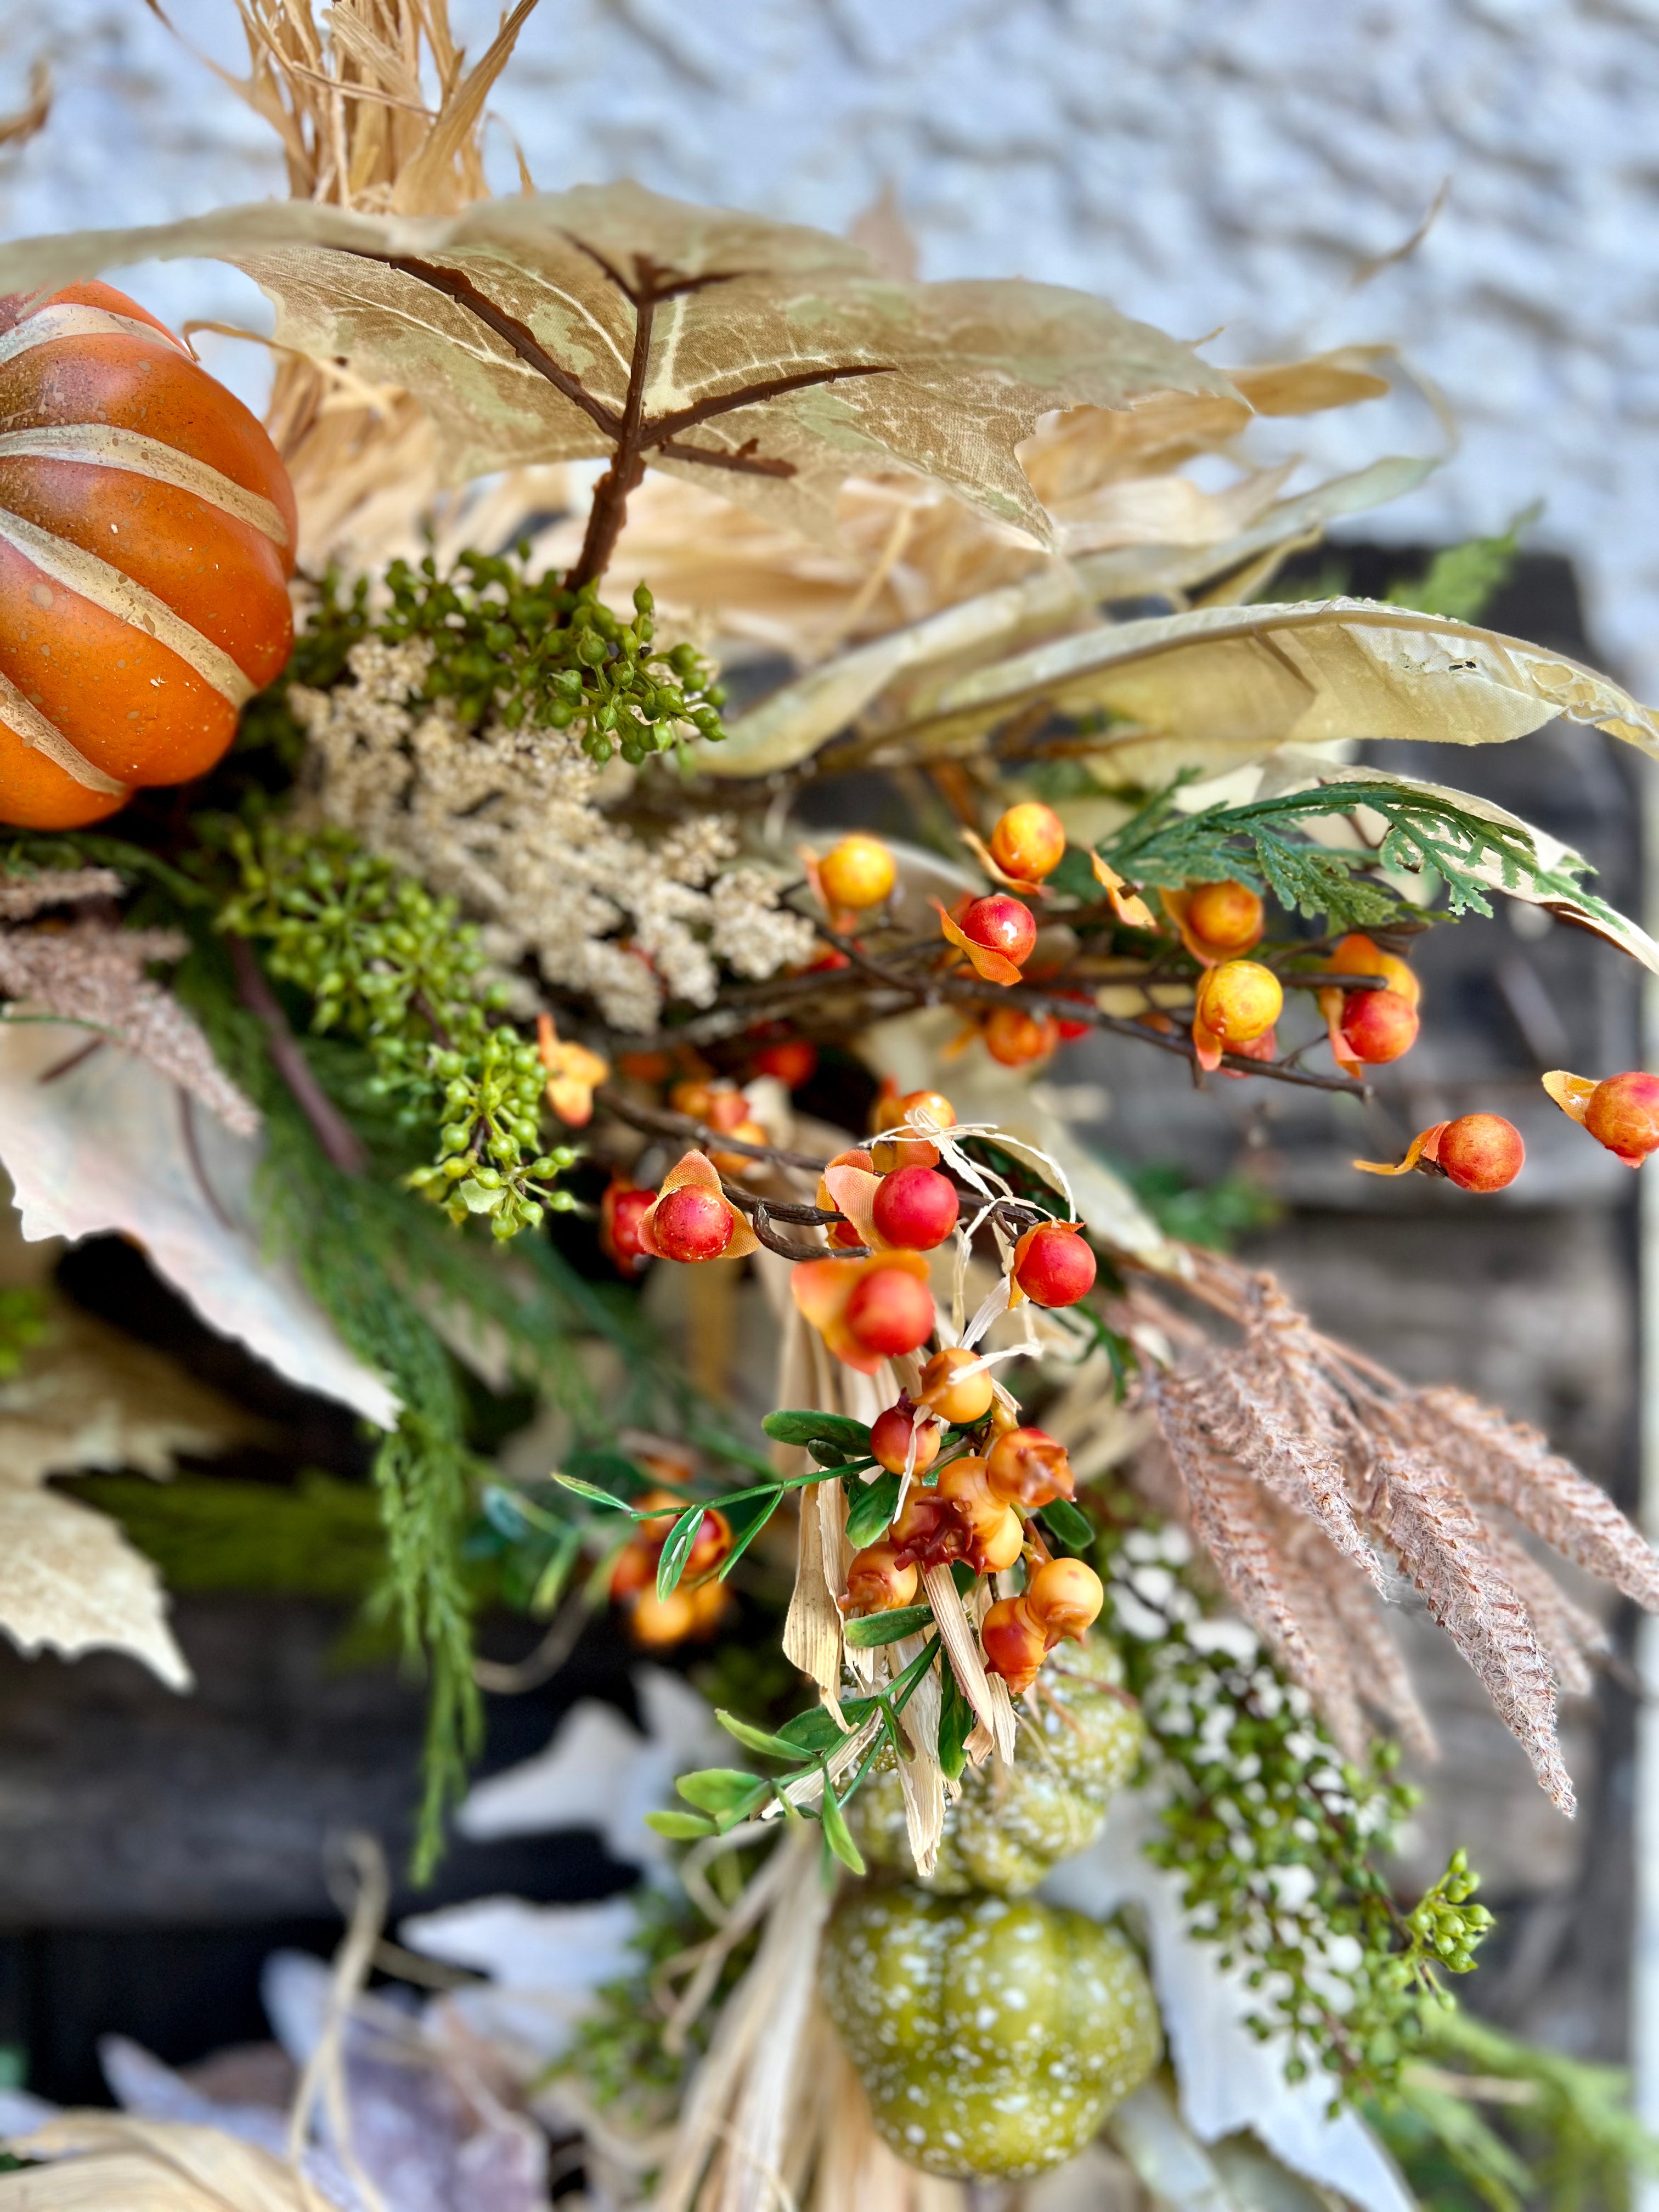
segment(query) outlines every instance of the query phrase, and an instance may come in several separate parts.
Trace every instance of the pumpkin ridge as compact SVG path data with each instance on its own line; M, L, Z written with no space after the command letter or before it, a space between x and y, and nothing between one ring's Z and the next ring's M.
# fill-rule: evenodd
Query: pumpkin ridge
M4 673L0 671L0 724L28 749L40 752L88 790L125 797L130 787L95 767L60 729L37 708Z
M245 704L258 688L232 658L155 594L100 557L40 527L0 505L0 536L46 576L163 645L236 710Z
M82 422L0 434L0 459L25 458L102 466L144 477L189 493L229 516L257 530L285 552L290 542L287 522L275 503L239 484L223 472L180 448L136 431L96 422Z
M64 338L90 336L120 336L170 347L195 365L187 348L169 332L156 325L101 308L74 302L44 306L24 316L0 335L0 363L7 362L40 347Z

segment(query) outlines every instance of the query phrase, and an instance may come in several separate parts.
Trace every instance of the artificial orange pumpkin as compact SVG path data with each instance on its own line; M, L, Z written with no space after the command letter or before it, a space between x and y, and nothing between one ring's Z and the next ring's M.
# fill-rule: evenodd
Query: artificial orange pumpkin
M178 339L131 299L101 283L86 282L45 296L0 298L0 821L29 828L77 827L113 813L135 785L176 784L203 775L229 747L242 704L280 672L292 647L292 617L285 580L293 568L296 519L292 490L278 454L253 415L204 371Z

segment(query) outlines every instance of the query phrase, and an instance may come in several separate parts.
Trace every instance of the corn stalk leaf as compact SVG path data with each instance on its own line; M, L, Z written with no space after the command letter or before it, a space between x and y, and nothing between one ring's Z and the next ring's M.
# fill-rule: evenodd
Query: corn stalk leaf
M956 678L908 722L872 736L860 757L876 765L975 750L997 726L1039 702L1055 714L1100 719L1091 759L1103 781L1158 786L1189 769L1220 772L1265 757L1284 745L1370 738L1482 745L1522 737L1558 716L1595 726L1659 757L1659 716L1602 675L1560 654L1460 622L1370 601L1340 599L1322 602L1217 606L1091 629Z

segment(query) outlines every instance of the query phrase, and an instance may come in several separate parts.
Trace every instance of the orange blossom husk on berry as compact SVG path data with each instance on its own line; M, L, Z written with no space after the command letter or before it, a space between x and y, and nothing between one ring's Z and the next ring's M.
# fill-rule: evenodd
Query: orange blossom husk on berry
M759 1242L745 1217L726 1196L718 1171L702 1152L689 1151L663 1179L655 1200L641 1217L639 1230L640 1238L648 1250L656 1251L651 1232L653 1222L662 1200L680 1188L693 1185L719 1197L732 1216L732 1237L719 1256L730 1259L747 1256L760 1249Z
M1029 896L1045 897L1050 896L1048 886L1040 879L1022 877L1007 872L997 862L989 848L974 830L965 827L959 833L963 841L972 851L987 875L1004 888Z
M886 1249L886 1242L875 1228L872 1212L874 1196L882 1178L851 1162L845 1164L831 1163L825 1170L821 1180L832 1204L858 1231L860 1241L874 1250Z
M1204 939L1189 925L1188 912L1194 893L1192 889L1158 886L1159 901L1176 927L1185 950L1205 968L1212 968L1245 954L1260 940L1261 933L1248 944L1222 945Z
M1443 1120L1422 1130L1413 1139L1403 1160L1397 1165L1355 1159L1351 1164L1357 1170L1377 1175L1394 1176L1403 1175L1418 1168L1420 1160L1425 1159L1432 1163L1437 1159L1438 1141L1449 1123Z
M1127 890L1125 879L1095 852L1091 852L1091 870L1105 893L1117 919L1126 926L1157 932L1158 922L1141 896Z
M949 941L967 956L980 978L1007 987L1022 981L1022 969L1005 955L971 939L949 914L937 898L932 902L939 917L942 933Z
M538 1054L547 1073L546 1094L550 1109L568 1127L582 1127L592 1118L594 1087L608 1080L611 1071L608 1060L577 1042L559 1040L552 1016L544 1011L538 1018Z
M1597 1086L1596 1081L1563 1070L1545 1073L1541 1078L1542 1086L1558 1106L1582 1126L1584 1121L1589 1102Z
M827 1259L796 1263L791 1273L791 1289L797 1308L820 1334L830 1352L844 1364L862 1373L872 1374L884 1364L886 1354L865 1351L847 1327L846 1312L854 1294L866 1278L879 1270L899 1269L926 1283L929 1278L928 1262L921 1254L906 1250L881 1251L862 1261Z

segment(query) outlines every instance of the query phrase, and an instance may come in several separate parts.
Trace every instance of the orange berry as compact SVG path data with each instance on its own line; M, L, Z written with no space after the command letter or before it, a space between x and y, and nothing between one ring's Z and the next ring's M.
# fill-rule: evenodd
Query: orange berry
M636 1535L623 1547L613 1567L608 1591L611 1601L619 1603L637 1595L654 1580L656 1555L660 1545L654 1546Z
M920 1090L905 1095L899 1099L892 1117L893 1121L905 1121L918 1114L925 1114L934 1125L941 1128L948 1128L955 1125L957 1118L954 1109L948 1098L935 1091Z
M830 906L860 911L878 906L890 895L897 878L894 856L882 840L860 832L842 839L819 865L819 878L824 898Z
M665 1598L659 1598L653 1587L645 1590L634 1606L629 1623L635 1641L648 1649L659 1649L678 1643L695 1632L698 1619L692 1593L678 1587Z
M842 1601L842 1611L851 1617L894 1610L915 1602L921 1577L915 1564L900 1561L892 1541L883 1540L854 1554L848 1566L847 1589Z
M1273 1026L1283 1009L1283 991L1276 975L1260 963L1236 958L1207 970L1198 987L1195 1007L1196 1018L1225 1048L1252 1041Z
M1636 1164L1659 1147L1659 1076L1639 1071L1626 1071L1597 1084L1586 1103L1583 1124L1593 1137L1630 1164Z
M1081 1638L1098 1616L1104 1603L1104 1589L1097 1573L1082 1559L1060 1559L1047 1561L1036 1570L1024 1594L1025 1601L1050 1646L1060 1640Z
M1075 1483L1066 1448L1040 1429L1024 1426L999 1436L988 1455L988 1470L991 1487L1004 1502L1030 1512L1060 1498L1072 1498L1075 1492Z
M1191 891L1185 916L1192 933L1216 953L1232 955L1245 953L1258 943L1263 933L1264 912L1261 898L1247 886L1233 878L1200 884Z
M1404 995L1387 987L1380 990L1348 993L1342 1001L1341 1027L1354 1058L1365 1065L1387 1065L1405 1054L1415 1042L1420 1022L1414 1006Z
M691 1635L702 1639L712 1636L730 1608L732 1601L729 1586L719 1581L710 1580L702 1583L689 1592L694 1616Z
M938 1455L942 1437L941 1423L920 1407L903 1400L878 1414L870 1431L870 1450L878 1464L890 1472L902 1474L910 1456L912 1435L915 1438L914 1474L919 1476L930 1468Z
M925 1114L933 1125L942 1129L955 1126L957 1116L950 1101L936 1091L917 1091L895 1101L890 1098L878 1099L874 1127L895 1127L908 1121L913 1110ZM876 1171L885 1175L907 1165L937 1166L940 1157L938 1146L926 1137L889 1139L872 1146L869 1160Z
M988 1610L980 1627L988 1672L1002 1676L1012 1694L1018 1695L1030 1686L1041 1668L1048 1647L1043 1630L1032 1613L1024 1596L996 1601Z
M959 1346L939 1351L927 1363L921 1377L921 1395L942 1420L963 1427L980 1422L989 1411L995 1395L989 1370L983 1370L958 1382L952 1379L960 1369L975 1366L981 1356L979 1352Z
M1053 809L1039 802L1024 802L1006 810L999 818L988 842L993 858L1007 876L1030 881L1046 878L1059 864L1065 854L1066 840L1064 824Z
M1018 1006L1001 1004L994 1008L984 1023L982 1033L988 1051L1002 1066L1015 1066L1039 1060L1053 1052L1060 1040L1060 1025L1052 1016L1038 1017Z
M960 1530L959 1555L976 1573L988 1574L1006 1571L1019 1556L1024 1541L1020 1516L993 1492L987 1476L986 1462L977 1458L963 1458L946 1465L939 1478L934 1495L950 1509Z
M1405 998L1415 1008L1421 998L1421 984L1407 962L1380 949L1370 937L1361 933L1351 933L1340 940L1328 957L1330 969L1336 974L1376 975L1382 977L1388 988Z
M1506 1118L1490 1113L1478 1113L1459 1117L1448 1124L1440 1134L1435 1157L1450 1180L1465 1190L1491 1193L1514 1182L1524 1163L1525 1147L1520 1133ZM1659 1146L1659 1127L1656 1127L1654 1142Z

